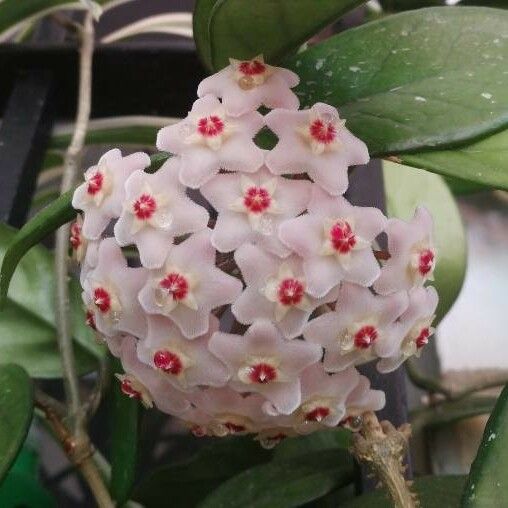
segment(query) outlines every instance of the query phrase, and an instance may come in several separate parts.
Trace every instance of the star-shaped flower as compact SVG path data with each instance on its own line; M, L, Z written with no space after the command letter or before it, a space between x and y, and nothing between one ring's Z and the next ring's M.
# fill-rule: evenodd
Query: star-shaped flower
M384 391L371 389L371 384L368 378L362 375L356 387L351 391L346 400L346 413L341 423L348 426L351 419L370 411L379 411L385 406L386 400Z
M308 214L283 222L278 230L281 241L304 259L303 266L310 294L320 298L343 280L365 286L370 286L380 274L380 268L372 250L372 242L383 230L386 224L386 219L379 209L353 206L344 198L340 196L334 197L329 195L315 185L312 190L312 196L308 208Z
M292 180L281 177L276 177L263 168L253 175L235 174L219 174L199 190L218 212L218 216L212 236L212 244L221 252L230 252L246 242L255 242L273 254L284 257L290 254L290 250L281 243L277 235L278 226L283 220L300 214L306 209L310 195L310 182L301 180Z
M120 332L128 333L138 337L143 337L146 332L146 318L137 298L138 293L145 283L147 278L147 271L143 268L129 268L121 250L113 238L108 238L101 241L99 246L97 266L87 273L83 286L83 299L87 308L93 315L93 323L101 333L107 336L112 336Z
M72 201L72 207L85 212L82 227L82 234L88 239L97 240L101 235L111 220L120 216L125 195L124 184L128 177L135 171L144 169L150 165L150 159L147 154L139 152L123 157L119 149L114 149L105 153L100 159L97 165L89 168L85 173L85 182L75 190Z
M428 280L433 280L433 274L436 262L437 253L433 240L433 223L431 213L425 208L420 206L416 210L412 220L408 222L394 218L389 220L385 230L388 238L388 250L391 257L386 261L382 267L380 276L374 284L374 289L381 294L388 294L403 289L408 290L414 287L421 286Z
M424 346L428 344L429 338L434 334L434 329L431 325L435 317L435 313L439 300L437 292L433 287L423 288L413 288L409 293L409 305L406 311L402 315L397 323L396 332L398 339L390 350L385 351L381 351L381 356L387 356L378 362L377 367L379 371L384 373L393 371L401 365L405 360L413 355L419 357Z
M209 215L206 209L190 200L186 195L184 186L179 182L178 175L180 161L175 157L168 160L155 174L149 174L143 171L137 171L130 176L125 185L126 194L122 213L114 228L116 239L121 246L135 244L139 251L141 262L146 268L160 268L163 263L175 237L205 229L208 223Z
M335 311L324 314L310 321L304 330L304 338L311 342L322 345L325 349L324 367L329 372L336 372L341 371L352 365L357 365L363 363L379 356L378 347L390 347L386 344L396 339L393 331L396 319L405 311L408 305L407 293L403 291L387 296L373 295L369 289L350 283L343 283L339 292Z
M183 417L193 433L201 436L205 435L222 436L233 434L241 435L257 431L261 423L267 420L268 416L262 411L262 406L267 399L257 394L241 394L227 386L222 388L209 388L195 393L191 398L194 407L189 410Z
M277 145L266 156L266 164L273 174L295 174L307 172L311 179L332 195L342 195L348 187L348 166L366 164L369 160L368 149L363 142L351 134L339 117L337 110L331 106L321 103L316 103L310 110L294 111L278 109L272 111L265 116L265 123L279 138Z
M190 403L184 393L176 389L164 376L160 376L159 372L139 360L136 351L136 340L132 337L126 337L122 344L120 356L122 366L126 374L117 376L121 383L122 392L129 397L138 399L147 407L152 407L154 403L159 410L171 415L181 415L190 409Z
M307 367L318 361L321 357L321 347L302 341L286 341L280 334L275 326L267 320L258 320L247 331L244 336L216 332L212 337L209 344L210 351L226 364L231 374L230 386L234 389L243 392L256 392L267 398L277 411L283 414L290 414L300 405L301 397L300 374Z
M164 315L170 318L179 328L184 336L190 339L203 335L208 331L209 323L209 315L212 309L232 303L241 292L242 286L240 280L223 272L215 266L215 256L216 252L210 242L211 230L207 229L193 235L171 249L162 268L157 270L151 270L146 284L139 293L139 300L146 313Z
M256 112L251 112L236 118L228 115L219 100L211 95L207 95L195 102L192 109L187 118L173 125L167 126L160 130L157 136L157 147L161 150L165 150L181 156L180 177L182 184L192 188L198 188L213 177L221 169L231 171L254 172L263 164L264 152L253 143L253 138L263 125L263 116Z
M271 66L265 63L262 54L250 60L241 61L234 59L230 59L230 65L213 75L203 80L198 87L198 97L210 94L221 98L227 112L234 117L257 110L262 104L271 109L275 108L298 109L299 101L296 95L290 89L299 84L299 77L293 72L283 68Z
M301 261L295 256L291 256L285 259L281 259L264 252L259 246L244 244L235 253L234 258L242 273L246 286L242 294L234 303L231 309L237 320L243 324L252 324L254 320L262 318L274 320L285 337L291 339L301 334L304 326L313 311L321 305L336 300L337 290L332 290L321 298L315 298L308 294L307 283L303 273Z
M148 332L145 340L141 341L137 348L138 356L142 362L158 370L172 385L181 390L188 391L197 386L204 385L221 387L227 383L229 376L227 369L208 349L210 335L219 329L219 321L211 314L209 330L206 334L193 340L189 340L183 336L179 330L169 319L162 316L150 316L148 320Z

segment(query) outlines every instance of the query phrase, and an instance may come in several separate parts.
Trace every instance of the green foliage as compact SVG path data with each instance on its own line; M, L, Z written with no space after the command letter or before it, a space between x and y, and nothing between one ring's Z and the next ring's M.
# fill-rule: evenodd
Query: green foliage
M110 488L112 497L120 507L128 500L134 481L137 460L140 408L138 400L125 396L121 391L119 382L114 377L109 391L111 399L110 409L111 429L111 477ZM114 360L113 367L113 373L124 373L119 360Z
M218 70L228 65L230 57L241 59L251 58L262 53L267 61L276 62L293 52L312 36L350 10L362 4L365 0L321 0L317 3L306 0L276 0L272 1L260 0L221 0L215 1L205 0L204 2L198 1L194 15L194 33L198 50L204 62L211 68Z
M414 489L417 493L421 502L421 508L435 508L439 507L448 508L458 508L460 504L460 495L466 478L462 476L427 476L425 477L417 478L414 483ZM380 490L360 496L340 506L344 508L392 508L393 504L385 490Z
M34 377L48 378L59 377L61 373L61 362L59 357L54 320L54 300L52 296L55 284L53 255L42 246L34 246L24 257L18 265L10 284L9 298L4 299L4 305L0 313L0 363L15 362L22 366ZM82 373L88 372L97 366L94 356L103 354L103 349L96 343L91 330L86 326L84 312L81 300L81 290L78 282L72 278L70 286L70 310L73 320L73 336L79 344L74 344L78 369ZM13 228L0 224L0 258L6 258L7 247L12 246L17 234Z
M502 392L487 423L479 449L478 453L472 465L465 489L461 505L465 508L495 508L508 506L508 391L508 384Z
M443 175L457 178L467 181L500 189L508 190L508 129L500 132L474 143L452 149L417 153L404 154L399 157L404 164L424 169Z
M56 502L47 490L43 488L35 477L16 471L13 471L9 473L0 487L0 505L3 508L57 508Z
M33 390L32 383L26 372L17 364L0 365L0 484L16 458L25 440L32 419L33 407Z
M455 143L468 141L503 128L508 122L508 90L503 60L508 50L508 39L499 36L506 30L508 12L483 8L438 7L408 12L387 17L341 33L291 58L286 64L301 76L301 82L296 90L304 107L320 101L337 106L352 132L366 142L373 156L425 148L446 147Z
M406 220L410 219L418 205L426 206L431 212L434 219L435 239L437 250L437 264L435 272L435 286L439 294L440 299L437 311L437 322L445 315L459 294L465 276L466 258L466 242L464 230L456 203L447 186L441 177L416 169L390 162L383 162L383 170L387 208L388 215Z

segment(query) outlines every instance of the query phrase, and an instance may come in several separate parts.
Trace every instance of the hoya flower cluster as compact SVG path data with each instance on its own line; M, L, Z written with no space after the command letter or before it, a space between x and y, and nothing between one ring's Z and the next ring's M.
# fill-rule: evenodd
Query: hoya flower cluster
M283 437L339 425L368 410L379 410L384 404L384 393L371 389L369 381L358 373L356 366L374 359L383 373L395 369L409 356L418 354L432 333L431 324L437 303L437 292L423 283L431 278L435 263L431 218L425 209L419 208L410 222L387 218L378 209L351 205L343 196L348 186L348 167L369 162L366 145L349 132L336 109L321 102L306 110L298 110L299 102L291 88L298 84L298 77L291 71L265 64L261 56L249 61L238 61L200 83L198 97L186 119L159 131L156 147L173 155L156 173L147 172L151 159L142 152L123 157L117 148L108 152L85 173L85 180L74 193L73 206L84 213L72 228L71 245L82 266L81 279L88 324L104 337L112 353L120 357L126 374L119 376L124 393L185 421L195 435L256 434L265 446L271 446ZM270 152L257 146L253 138L264 127L274 132L279 140ZM375 250L381 233L387 234L388 251ZM261 105L272 110L264 116L257 111Z

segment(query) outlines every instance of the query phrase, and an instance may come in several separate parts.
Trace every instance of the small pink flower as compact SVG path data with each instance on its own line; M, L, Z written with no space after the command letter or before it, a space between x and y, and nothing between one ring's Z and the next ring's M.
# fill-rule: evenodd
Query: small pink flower
M277 411L283 414L290 414L300 405L301 397L300 374L307 367L320 360L322 352L320 347L301 341L286 341L280 334L275 326L267 320L258 320L247 331L244 336L216 332L212 337L209 344L210 351L226 364L231 374L230 386L234 389L241 392L256 392L267 398Z
M278 226L283 220L300 214L306 209L310 195L310 183L306 181L275 177L264 167L255 174L251 175L237 174L217 175L199 190L218 212L218 217L212 236L212 245L221 252L230 252L246 242L255 242L273 254L284 257L290 254L290 250L281 243L277 235Z
M299 101L297 97L290 89L299 84L299 77L293 72L283 68L270 66L265 63L261 54L251 60L241 61L230 58L230 65L217 73L203 80L198 87L198 96L200 97L210 94L221 98L227 112L231 115L236 117L257 110L262 104L270 109L275 108L298 109Z
M180 177L182 184L192 188L198 188L213 177L221 169L231 171L254 172L263 164L264 152L253 143L253 138L263 125L263 116L256 112L248 113L240 117L234 118L228 115L219 100L211 95L207 95L195 102L192 109L187 118L173 125L168 126L160 130L157 137L157 147L161 150L165 150L181 156Z
M428 280L433 280L433 274L436 262L437 253L433 240L433 223L431 215L427 209L421 206L416 209L414 216L409 223L399 219L390 219L386 228L388 239L388 250L391 257L386 261L381 270L381 275L374 284L374 289L381 294L388 294L402 289L406 290L423 285Z
M262 411L262 406L267 399L257 394L241 394L228 387L222 388L209 388L198 392L191 397L192 402L194 406L182 417L190 427L192 432L204 435L224 436L231 434L241 435L257 431L261 423L267 420L268 416Z
M229 378L227 369L208 349L208 345L211 334L219 329L219 322L214 316L210 316L210 322L209 331L204 335L193 340L189 340L183 336L177 327L168 319L162 316L150 316L148 320L148 332L146 338L138 344L137 350L138 356L143 363L151 366L165 376L172 385L181 390L188 391L197 386L204 385L221 387L225 385Z
M325 348L324 368L329 372L336 372L341 371L352 365L357 365L363 363L379 356L379 347L390 347L386 344L394 340L394 327L396 319L405 311L408 305L407 293L402 291L389 296L383 296L375 295L367 288L348 283L343 283L339 292L335 311L324 314L310 321L306 327L303 334L306 340L321 345Z
M135 244L139 251L141 262L146 268L158 268L162 265L175 237L199 231L206 228L209 217L207 210L190 200L185 193L185 189L178 179L178 173L180 162L177 158L171 158L155 174L149 174L142 171L137 171L130 176L125 185L126 195L122 213L115 226L115 237L121 246Z
M319 185L331 195L340 195L345 192L348 186L348 166L365 164L370 160L366 145L360 140L351 134L339 117L337 110L331 106L321 103L316 103L310 110L292 111L280 109L273 110L265 116L266 125L276 134L279 140L275 148L266 155L266 165L275 174L295 174L305 172Z
M380 390L375 390L371 389L371 384L368 378L362 375L356 387L351 391L346 400L346 413L342 421L347 427L350 419L370 411L379 411L385 406L386 400L385 393Z
M101 235L111 220L120 216L122 209L122 203L125 197L125 191L124 184L128 177L135 171L144 169L150 165L150 159L147 154L139 152L123 157L119 149L113 149L103 155L96 166L90 167L85 173L85 182L75 190L72 201L73 207L84 212L84 219L82 227L82 234L88 239L97 240Z
M100 332L107 336L113 336L120 332L131 334L137 337L143 337L146 332L146 318L137 298L138 293L146 281L147 273L144 268L129 268L123 254L113 238L108 238L101 241L99 246L97 266L88 272L83 283L84 292L83 297L86 307L93 315L93 323Z
M165 377L160 375L155 369L141 362L138 358L136 350L136 340L132 337L126 337L122 343L120 357L123 368L126 374L117 376L121 383L121 388L123 393L131 398L139 399L146 407L152 407L154 402L158 409L168 414L177 416L182 414L189 410L190 404L185 394L175 388Z
M390 372L396 369L408 358L412 356L420 356L422 350L427 344L430 337L434 334L434 329L431 325L435 317L435 313L438 303L438 295L436 291L433 287L423 288L419 287L409 291L409 305L406 311L402 315L397 323L396 334L399 339L389 351L382 352L381 356L387 356L379 361L377 365L378 370L383 373Z
M307 282L304 276L301 262L295 255L282 260L263 251L260 247L244 243L235 253L234 258L242 273L246 286L242 294L234 303L231 309L237 320L243 324L251 324L257 319L265 318L276 322L279 329L285 337L291 339L301 334L304 326L312 313L319 306L337 299L337 289L332 290L321 298L315 298L308 294Z
M216 252L210 242L211 230L207 229L193 235L171 249L162 268L150 271L149 279L138 295L142 306L147 313L164 315L170 318L178 327L184 336L191 339L207 333L209 326L209 315L212 309L231 303L237 298L241 291L242 285L240 280L222 271L215 266L215 256Z
M318 187L314 186L311 200L308 207L308 214L283 222L278 230L281 241L304 259L303 266L310 294L320 298L343 280L365 286L370 286L380 274L379 265L372 251L372 242L383 230L386 224L386 219L379 209L353 206L345 198L330 196Z

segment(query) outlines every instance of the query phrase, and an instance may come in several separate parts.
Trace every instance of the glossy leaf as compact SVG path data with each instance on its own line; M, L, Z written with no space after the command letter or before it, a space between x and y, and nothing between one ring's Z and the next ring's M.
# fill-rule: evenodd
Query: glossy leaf
M110 407L111 415L111 475L110 488L112 497L117 503L121 507L129 498L134 481L138 451L138 441L140 410L139 400L125 396L121 391L119 382L114 378L110 387L111 403ZM113 366L113 373L123 373L123 369L119 361L115 359Z
M352 482L354 478L354 471L353 460L347 452L340 450L323 450L285 460L276 461L253 467L228 480L199 504L200 508L242 508L246 506L253 508L282 508L297 507L326 495L333 490Z
M185 462L161 468L150 474L135 490L133 498L146 506L163 506L168 500L168 492L171 492L171 508L188 508L196 505L223 482L230 477L248 468L269 461L273 453L264 449L250 437L240 437L238 438L222 438L203 448L195 455Z
M211 59L211 53L209 32L208 28L212 10L215 5L220 0L196 0L195 2L193 16L193 31L197 52L205 66L211 71L213 71L213 67Z
M0 362L14 362L22 366L34 377L48 378L59 377L61 373L61 363L58 351L54 321L54 263L52 254L42 246L34 246L19 263L11 281L9 295L0 314ZM94 356L103 354L103 348L97 344L91 331L85 324L85 318L81 298L81 290L76 280L72 279L70 287L70 309L73 320L73 334L79 345L75 345L76 359L79 371L83 373L88 372L97 366ZM0 258L4 257L7 246L11 244L17 231L0 223Z
M339 34L291 58L287 63L302 79L297 91L303 106L309 106L316 102L326 102L338 107L349 128L367 144L372 155L396 153L469 141L499 130L508 125L508 93L504 60L508 51L508 38L502 38L508 22L508 11L469 7L439 7L407 12L385 17Z
M472 465L465 489L462 507L467 508L496 508L508 505L508 384L502 392L487 423L479 449L478 453Z
M416 207L420 205L426 206L433 215L437 253L437 261L434 285L438 291L440 300L437 312L437 322L443 317L453 304L459 293L464 280L466 263L466 242L464 229L456 203L449 189L441 177L424 171L390 162L384 162L383 166L387 211L389 216L409 220L412 216Z
M508 190L508 130L504 130L477 142L462 147L458 147L453 149L406 154L400 156L402 163L437 173L442 175L454 177L482 185L487 185L499 189Z
M84 3L78 1L66 0L2 0L0 3L0 42L4 41L26 22L32 22L60 9L85 9ZM105 8L108 3L112 6L127 2L128 0L94 0Z
M461 492L466 478L462 476L426 476L418 478L414 481L414 489L417 493L421 503L420 508L434 508L438 507L449 508L459 508ZM341 505L341 508L393 508L393 503L388 496L387 492L383 489L367 494L358 497Z
M456 196L472 194L480 192L487 192L492 190L491 188L486 186L469 181L451 177L443 177L446 183L450 189L452 193Z
M214 4L210 14L209 8L210 2L206 2L208 9L203 9L205 15L209 12L208 28L211 62L214 69L218 70L228 65L230 57L242 59L251 58L262 53L267 61L276 62L294 51L312 36L350 10L362 4L365 0L321 0L317 3L306 0L277 0L273 1L259 0L220 0ZM198 47L206 45L206 38ZM206 61L206 55L202 58Z
M25 440L32 419L33 407L33 390L32 383L26 372L17 364L0 365L0 484L16 458Z

